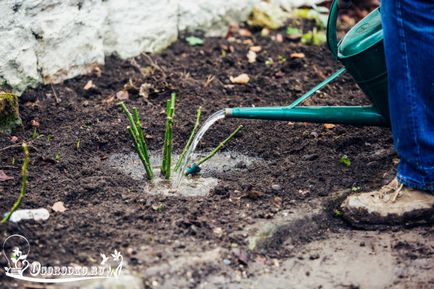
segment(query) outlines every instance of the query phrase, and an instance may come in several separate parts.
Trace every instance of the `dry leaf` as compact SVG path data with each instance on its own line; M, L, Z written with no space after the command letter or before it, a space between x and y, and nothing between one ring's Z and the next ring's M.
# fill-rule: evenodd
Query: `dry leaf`
M265 37L269 35L270 34L270 30L268 28L264 28L260 31L262 32L260 33L262 37Z
M246 84L248 83L250 79L248 75L244 73L242 74L238 75L240 76L234 77L230 76L230 81L235 84Z
M283 42L283 38L282 34L278 33L277 35L276 33L275 40L276 42L281 43Z
M290 57L293 58L298 58L296 59L301 58L305 58L305 54L303 53L294 53L290 54Z
M53 203L52 209L53 211L62 213L66 211L68 209L64 207L64 203L60 201Z
M245 39L244 41L243 39L243 44L248 45L253 45L253 41L250 39Z
M90 90L90 89L95 87L92 80L89 80L85 85L83 88L85 90Z
M4 171L2 170L0 170L0 180L1 182L9 180L12 180L13 178L13 177L6 175Z
M115 97L112 95L107 98L103 100L103 103L109 105L111 105L114 101Z
M253 200L258 199L264 195L265 195L265 193L258 191L251 191L247 192L244 196L246 198L252 199Z
M336 125L328 123L326 123L322 126L326 129L332 129L336 127Z
M273 205L279 208L281 207L282 203L282 198L278 196L276 196L275 198L274 196L272 203L273 201Z
M124 90L120 90L122 91L118 91L116 94L116 98L120 100L127 100L129 97L128 91Z
M259 53L262 49L262 47L260 46L253 46L249 48L251 49L250 50L257 53L258 51Z
M241 28L243 29L239 29L239 32L238 32L240 36L247 37L251 37L252 35L251 31L250 31L247 29Z
M139 95L143 97L144 99L148 99L149 95L150 87L151 89L152 85L148 83L144 83L140 86L139 91Z
M35 127L36 128L40 126L40 124L37 120L33 119L31 122L32 127Z
M100 67L96 66L94 69L94 72L97 77L101 77L102 73L102 71Z
M11 140L12 143L16 143L18 141L18 137L16 136L12 136L10 140Z
M249 51L247 54L247 58L249 63L253 63L257 61L256 60L257 55L254 51L250 50Z

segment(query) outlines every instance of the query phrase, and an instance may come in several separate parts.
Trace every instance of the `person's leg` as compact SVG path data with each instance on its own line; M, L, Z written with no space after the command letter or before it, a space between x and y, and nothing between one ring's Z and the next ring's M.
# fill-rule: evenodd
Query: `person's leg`
M434 73L431 69L434 65L434 1L428 0L382 0L381 5L385 50L388 75L389 104L394 145L400 157L397 179L378 190L349 196L341 206L345 218L355 225L395 224L432 219L434 214L434 181Z
M398 167L398 182L415 189L434 191L434 73L433 69L434 63L434 0L383 0L381 8L384 37L384 43L388 73L389 104L394 145L400 159Z

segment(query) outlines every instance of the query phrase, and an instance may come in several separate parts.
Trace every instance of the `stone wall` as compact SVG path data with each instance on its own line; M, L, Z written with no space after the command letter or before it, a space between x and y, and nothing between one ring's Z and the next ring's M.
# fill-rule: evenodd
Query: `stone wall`
M225 32L228 24L245 20L255 5L262 0L0 0L0 86L10 86L16 92L22 92L27 86L34 86L40 83L55 83L87 72L97 65L103 64L105 56L115 53L124 58L132 57L144 52L158 52L176 40L180 32L190 32L201 30L212 36L220 35ZM286 9L306 3L319 1L311 0L273 0L273 4L282 6Z

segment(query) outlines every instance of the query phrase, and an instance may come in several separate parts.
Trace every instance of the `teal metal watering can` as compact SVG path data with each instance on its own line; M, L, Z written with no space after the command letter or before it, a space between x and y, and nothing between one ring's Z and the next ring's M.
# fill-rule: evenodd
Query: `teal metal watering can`
M381 22L380 7L374 10L359 22L338 42L336 32L336 25L339 9L339 1L334 0L331 5L327 28L327 44L334 57L342 63L344 67L339 70L299 98L288 106L276 107L259 107L229 108L225 109L225 117L241 118L325 123L333 123L376 126L387 126L389 122L387 87L387 75L383 43L383 32ZM373 105L367 106L297 106L302 102L330 82L345 72L349 72L363 92L367 95Z

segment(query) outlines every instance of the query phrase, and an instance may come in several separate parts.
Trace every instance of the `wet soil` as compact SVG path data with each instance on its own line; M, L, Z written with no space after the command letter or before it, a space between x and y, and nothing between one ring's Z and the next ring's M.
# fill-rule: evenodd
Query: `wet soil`
M393 150L389 128L345 126L325 127L321 124L226 119L213 126L198 147L200 151L208 152L242 123L245 127L225 149L264 160L253 164L242 170L215 171L211 175L220 182L207 196L189 197L146 194L142 181L133 178L108 165L107 161L112 154L130 153L134 150L126 130L127 121L116 104L119 100L115 94L127 85L129 99L124 101L130 106L137 106L142 117L144 129L151 150L161 150L164 135L165 103L171 92L177 92L174 132L174 150L180 153L193 125L196 109L202 105L205 117L220 109L238 106L268 106L288 104L339 68L325 46L306 46L287 38L282 31L272 32L271 36L262 37L258 30L250 37L242 37L235 33L235 39L207 38L203 46L190 47L181 39L159 55L144 55L128 60L108 57L105 65L88 75L74 78L61 84L40 86L27 91L19 100L23 126L0 138L0 168L15 179L0 183L0 210L7 211L19 193L22 152L19 146L11 146L11 135L31 144L28 191L21 208L48 208L51 214L47 221L10 223L1 226L2 238L14 233L26 236L31 244L31 258L47 265L80 264L94 264L100 253L118 249L124 254L129 270L144 278L146 287L168 286L171 274L161 275L156 283L146 281L146 269L195 252L207 252L220 247L222 251L216 265L202 265L192 269L192 280L179 287L198 288L201 281L212 276L230 276L235 272L242 278L254 278L257 271L248 266L255 263L276 264L269 261L290 262L311 243L321 245L321 240L330 240L330 236L352 236L354 229L339 218L334 217L333 210L337 203L332 194L337 191L366 190L378 187L393 176L397 157ZM284 232L278 243L245 257L248 243L242 234L233 234L261 221L272 220L279 213L293 210L302 204L321 203L321 213L301 220ZM346 74L304 103L310 105L359 105L369 103L348 74ZM400 241L398 237L391 237L391 250L397 254L404 248L411 247L410 254L399 255L405 260L432 257L434 248L420 242ZM246 56L251 42L262 48L255 63L248 63ZM233 85L228 78L247 72L251 79L247 85ZM414 233L424 240L432 240L432 227L421 227ZM2 273L0 280L4 288L20 287L23 283L7 280ZM49 209L57 201L63 201L68 211L61 213ZM338 162L343 154L351 159L351 166L347 167ZM143 84L148 87L147 97L139 96L139 87ZM396 284L407 284L409 279L396 277ZM294 52L304 53L305 58L290 58ZM93 81L94 88L84 90L87 81ZM283 42L275 41L277 32L283 35ZM224 270L220 266L226 258L230 261ZM394 228L400 232L413 232L407 228ZM228 278L222 287L232 287ZM40 123L36 129L32 125L32 119ZM290 236L291 246L284 245ZM421 280L426 286L431 280Z

